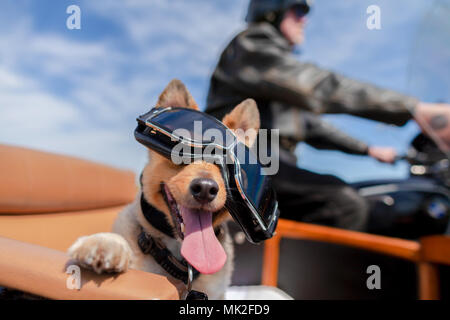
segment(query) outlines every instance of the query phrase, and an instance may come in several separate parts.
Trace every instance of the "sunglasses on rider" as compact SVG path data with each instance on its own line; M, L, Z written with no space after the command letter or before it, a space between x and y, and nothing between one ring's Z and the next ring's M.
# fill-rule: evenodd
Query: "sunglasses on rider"
M307 4L297 4L292 7L292 9L295 14L297 18L301 18L307 15L308 14L310 10L310 6Z
M135 138L142 144L178 164L201 159L205 161L211 161L219 167L229 194L225 206L244 232L248 240L254 244L273 237L279 215L278 205L275 193L272 187L270 175L264 174L265 169L256 156L248 147L237 139L233 132L217 119L207 114L196 110L176 107L169 107L165 108L155 107L147 113L137 118L138 125L135 131ZM206 138L210 129L226 138L224 142L214 138ZM201 125L201 131L197 130L196 123Z

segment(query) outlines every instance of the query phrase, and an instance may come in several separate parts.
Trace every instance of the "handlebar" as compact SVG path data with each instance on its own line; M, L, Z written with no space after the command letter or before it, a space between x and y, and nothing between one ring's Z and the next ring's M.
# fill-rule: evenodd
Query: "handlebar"
M406 154L396 156L395 161L396 162L404 160L412 164L432 165L435 162L431 162L428 155L426 153L420 152L414 149L410 149Z
M448 172L449 168L449 160L445 158L437 161L431 161L426 153L419 152L414 149L410 149L407 154L397 156L395 160L396 162L399 161L404 160L411 164L411 172L418 175L433 174L438 174L442 172Z

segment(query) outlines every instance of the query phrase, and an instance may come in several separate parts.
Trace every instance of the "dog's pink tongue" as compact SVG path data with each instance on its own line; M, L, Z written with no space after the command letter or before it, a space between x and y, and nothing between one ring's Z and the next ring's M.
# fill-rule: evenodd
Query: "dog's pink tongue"
M181 251L182 256L196 269L201 273L206 274L211 274L220 270L223 266L227 258L226 253L215 235L212 224L212 212L202 211L181 207L179 207L185 228L184 239L182 244Z

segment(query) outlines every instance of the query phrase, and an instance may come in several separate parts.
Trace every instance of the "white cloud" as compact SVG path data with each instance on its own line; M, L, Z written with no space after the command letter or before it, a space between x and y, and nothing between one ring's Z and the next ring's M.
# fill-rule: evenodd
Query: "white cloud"
M396 77L396 81L402 80L404 85L406 80L401 78L404 73L408 60L407 51L411 45L420 15L431 4L420 0L397 1L381 0L355 0L351 1L325 1L317 2L307 27L304 59L315 61L323 66L337 70L368 81L379 81L378 72L385 70L384 76L391 70L389 77L385 77L385 82L396 73L401 77ZM368 30L366 26L367 13L366 8L374 3L381 8L381 30ZM316 35L309 38L309 34ZM395 85L394 81L389 85ZM322 35L327 37L316 36Z
M244 26L242 16L246 6L246 1L230 0L226 2L219 2L203 0L194 2L188 1L138 1L134 0L121 2L113 1L89 1L82 4L89 9L119 24L127 33L134 46L139 50L140 54L136 57L141 64L155 66L160 74L185 75L192 77L208 77L220 51L233 34ZM173 68L174 62L178 62L175 71Z
M199 80L205 83L223 45L239 26L240 17L236 15L240 8L236 0L233 5L224 2L224 11L208 0L192 5L184 1L167 2L163 1L87 1L80 4L83 13L100 16L126 32L118 36L110 34L93 40L70 36L59 29L43 31L35 26L38 16L26 4L19 10L14 6L0 5L1 17L5 18L0 23L0 128L0 142L25 146L73 155L139 171L146 159L145 149L134 141L133 133L136 116L147 111L156 101L158 95L172 77L182 78L190 88L189 82L193 80L197 83L193 88L193 95L201 105L206 89L198 86ZM96 33L84 23L80 32Z
M38 132L42 130L52 131L67 123L74 121L80 121L81 116L80 113L74 105L56 97L50 94L45 93L33 79L20 76L4 68L0 68L0 106L1 114L0 121L3 135L14 128L26 130L28 135L30 131Z

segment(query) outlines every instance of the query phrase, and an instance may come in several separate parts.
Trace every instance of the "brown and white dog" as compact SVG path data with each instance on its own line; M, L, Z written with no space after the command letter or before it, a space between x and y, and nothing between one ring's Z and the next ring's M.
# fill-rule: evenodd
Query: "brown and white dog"
M109 272L123 272L130 268L170 276L168 272L150 255L144 253L137 241L143 232L166 247L176 259L184 259L201 273L193 282L192 289L206 293L210 299L223 299L226 289L230 284L233 267L233 247L226 223L232 217L224 207L227 196L227 190L220 171L216 165L202 161L197 161L187 165L177 165L153 151L149 149L149 162L144 168L141 179L142 188L135 200L120 213L114 224L112 233L101 233L80 237L69 249L70 256L83 266L94 270L98 273ZM238 130L259 129L259 114L255 101L248 99L237 106L221 121L233 131ZM198 109L197 104L180 80L172 80L161 94L157 103L160 107L173 106ZM146 201L160 212L172 230L174 238L156 228L143 214L141 198L142 194ZM250 147L254 142L256 136L247 136L244 142ZM244 139L238 135L238 139Z

